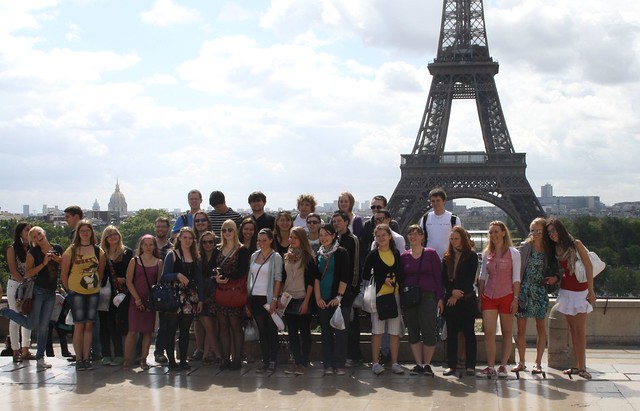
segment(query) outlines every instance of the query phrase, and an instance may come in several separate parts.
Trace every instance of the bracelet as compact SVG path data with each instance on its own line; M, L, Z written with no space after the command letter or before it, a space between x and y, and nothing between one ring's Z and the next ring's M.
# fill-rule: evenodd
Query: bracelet
M334 298L337 299L340 303L342 299L342 295L339 294Z

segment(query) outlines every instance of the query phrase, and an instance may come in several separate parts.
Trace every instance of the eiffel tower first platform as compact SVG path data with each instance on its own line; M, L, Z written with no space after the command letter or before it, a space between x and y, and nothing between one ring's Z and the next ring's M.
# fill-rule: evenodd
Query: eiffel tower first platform
M494 78L499 70L499 64L490 57L486 34L482 0L444 0L440 35L437 58L427 66L433 77L425 110L412 153L402 155L401 178L388 204L390 211L399 224L402 233L431 208L428 194L431 189L441 186L447 193L448 199L473 198L491 203L503 210L512 219L521 235L526 236L530 222L536 217L545 215L526 177L526 153L516 153L513 147L499 99ZM484 152L444 152L453 99L475 99L485 148Z

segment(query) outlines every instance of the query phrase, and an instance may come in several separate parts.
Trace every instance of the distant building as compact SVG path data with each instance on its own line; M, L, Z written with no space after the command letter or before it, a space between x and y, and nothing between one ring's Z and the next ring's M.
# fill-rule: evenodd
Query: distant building
M97 200L98 199L95 199L92 209L92 211L100 211L100 206Z
M30 209L29 205L23 205L23 215L24 217L28 217L29 215L29 207Z
M117 213L120 217L121 216L127 215L127 203L124 194L120 191L119 182L117 181L115 189L115 192L111 195L110 200L108 206L108 211L113 213Z
M553 187L551 184L547 183L543 186L541 186L541 197L546 198L553 197Z

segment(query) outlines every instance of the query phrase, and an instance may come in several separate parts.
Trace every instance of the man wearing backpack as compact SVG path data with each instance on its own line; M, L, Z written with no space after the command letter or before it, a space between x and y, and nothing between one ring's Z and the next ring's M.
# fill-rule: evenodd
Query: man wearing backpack
M193 220L193 216L196 212L200 211L200 206L202 202L202 195L200 191L196 189L194 189L188 192L188 200L190 211L182 215L177 218L173 227L171 237L172 241L176 237L181 228L186 226L190 227L194 227Z
M455 226L462 226L461 220L457 215L453 214L445 209L445 205L447 196L445 191L441 188L434 188L429 193L429 198L432 206L432 210L425 214L419 222L425 234L426 240L426 246L436 250L441 260L448 247L451 228Z

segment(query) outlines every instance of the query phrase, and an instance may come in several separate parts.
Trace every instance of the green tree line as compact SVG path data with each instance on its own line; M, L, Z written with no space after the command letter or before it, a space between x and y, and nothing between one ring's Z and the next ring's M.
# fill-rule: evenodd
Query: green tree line
M563 220L571 234L582 241L591 251L595 251L608 266L595 280L596 291L599 296L622 297L640 297L640 219L612 217L599 218L586 215L572 220ZM135 249L138 239L144 234L153 233L155 219L160 216L169 217L165 211L153 209L141 209L133 216L128 218L118 226L126 246ZM0 280L5 291L8 275L8 268L6 258L6 249L13 241L14 229L19 220L1 220L0 225L0 247L3 251L0 257ZM62 245L65 249L69 244L70 229L65 226L58 226L32 218L31 223L44 228L50 241Z
M21 221L27 221L33 225L41 226L45 231L50 242L59 244L66 249L71 242L69 238L71 231L67 225L59 226L37 219L31 219L17 220L12 219L8 220L0 220L0 248L2 252L0 255L0 281L5 292L6 290L6 284L9 277L9 271L6 256L7 247L13 243L14 233L16 225ZM128 247L135 250L138 240L143 234L154 234L154 222L156 218L160 216L169 217L165 211L153 209L141 209L133 216L128 218L117 226L122 235L123 243ZM95 231L100 242L101 231Z

